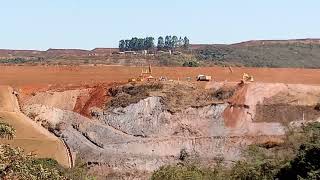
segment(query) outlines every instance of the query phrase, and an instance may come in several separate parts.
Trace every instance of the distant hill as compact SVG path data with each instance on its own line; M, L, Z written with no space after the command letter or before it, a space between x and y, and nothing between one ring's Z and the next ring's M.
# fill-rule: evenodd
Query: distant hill
M113 55L113 52L118 52L119 48L96 48L92 50L72 49L49 49L45 51L31 50L12 50L0 49L0 63L41 63L78 64L87 63L129 65L145 65L149 64L168 66L178 66L189 60L198 61L200 65L204 66L217 65L237 66L260 67L290 67L313 68L320 68L320 39L296 39L292 40L257 40L249 41L233 44L192 44L188 51L181 49L182 54L169 56L160 53L152 56L129 56Z
M258 67L291 67L314 68L320 68L320 39L299 39L297 40L271 40L249 41L235 44L227 45L211 45L201 46L201 48L196 48L194 52L198 60L204 61L208 63L221 64L237 65L241 66Z

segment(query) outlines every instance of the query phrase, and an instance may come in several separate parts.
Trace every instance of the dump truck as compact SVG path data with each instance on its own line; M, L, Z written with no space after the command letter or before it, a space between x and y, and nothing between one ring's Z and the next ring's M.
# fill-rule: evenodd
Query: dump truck
M197 81L211 81L212 77L211 79L211 76L203 75L198 75L197 77Z

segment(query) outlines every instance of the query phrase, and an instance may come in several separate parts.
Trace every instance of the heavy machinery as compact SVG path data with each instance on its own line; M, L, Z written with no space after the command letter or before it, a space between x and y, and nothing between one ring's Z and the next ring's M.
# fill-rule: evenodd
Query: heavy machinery
M211 76L203 75L198 75L197 77L197 81L211 81L212 77L211 79Z
M142 68L140 76L137 78L132 78L128 79L128 82L141 82L146 80L149 81L154 81L155 79L152 75L152 71L151 66L150 64L148 68Z
M241 83L242 84L247 83L254 82L254 80L253 76L246 73L243 74L240 84Z

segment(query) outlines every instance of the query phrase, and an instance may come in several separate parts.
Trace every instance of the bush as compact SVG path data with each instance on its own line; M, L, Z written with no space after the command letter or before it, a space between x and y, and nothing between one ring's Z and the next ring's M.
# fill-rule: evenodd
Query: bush
M288 163L283 166L277 176L277 178L282 179L319 179L320 177L320 144L302 144L300 148L298 155L292 160Z
M183 63L183 67L199 67L199 62L195 61L187 61Z
M189 155L185 148L184 148L180 151L180 155L179 159L182 161L186 160L189 156Z
M34 157L25 155L22 150L23 149L17 148L13 148L7 145L0 145L0 178L3 179L59 179L65 179L58 170L50 165L45 163L47 161L35 161ZM49 162L52 163L54 162Z
M270 148L265 148L258 145L253 145L248 148L244 154L246 160L239 161L229 169L223 170L220 168L206 170L199 167L187 165L165 166L154 172L151 178L155 180L162 179L166 180L177 179L223 179L246 180L261 180L277 179L282 180L291 179L295 180L310 179L320 179L320 123L316 122L303 127L301 132L290 132L284 144Z
M188 179L197 180L205 180L216 179L218 180L223 178L219 172L219 171L207 169L201 169L196 166L192 165L185 165L187 166L181 165L177 165L175 166L165 166L154 172L151 178L151 180L184 180Z

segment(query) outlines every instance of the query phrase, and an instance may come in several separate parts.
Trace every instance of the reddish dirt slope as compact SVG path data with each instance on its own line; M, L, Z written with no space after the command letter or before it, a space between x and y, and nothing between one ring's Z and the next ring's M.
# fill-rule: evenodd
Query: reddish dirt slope
M73 111L78 113L87 117L90 117L90 108L94 107L103 108L108 97L107 92L109 91L107 90L110 86L108 85L97 85L90 90L88 94L85 94L78 96L75 106Z

